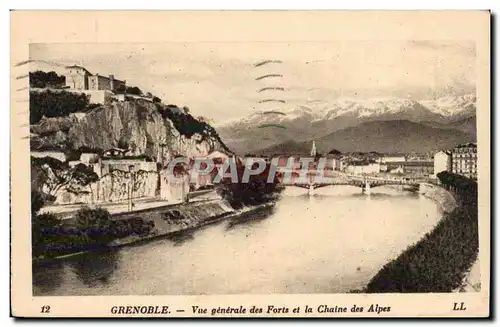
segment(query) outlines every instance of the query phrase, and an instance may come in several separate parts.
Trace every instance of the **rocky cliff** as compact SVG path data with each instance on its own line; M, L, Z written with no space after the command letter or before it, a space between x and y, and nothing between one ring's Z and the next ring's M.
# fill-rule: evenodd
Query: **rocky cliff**
M174 155L195 156L204 155L216 150L227 150L214 128L202 121L197 120L180 108L141 100L122 102L113 102L93 109L85 113L72 114L66 117L50 118L43 118L38 124L30 126L32 150L52 148L67 151L87 149L104 150L114 147L129 148L127 155L144 155L160 162L162 157L167 161Z

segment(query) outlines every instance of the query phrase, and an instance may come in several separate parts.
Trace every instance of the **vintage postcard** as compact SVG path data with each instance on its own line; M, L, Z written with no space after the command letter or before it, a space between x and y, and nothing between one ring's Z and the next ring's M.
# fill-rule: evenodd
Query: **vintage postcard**
M178 11L11 11L11 125L11 312L14 317L190 317L203 318L294 317L298 318L485 317L490 316L490 12L486 11L272 11Z

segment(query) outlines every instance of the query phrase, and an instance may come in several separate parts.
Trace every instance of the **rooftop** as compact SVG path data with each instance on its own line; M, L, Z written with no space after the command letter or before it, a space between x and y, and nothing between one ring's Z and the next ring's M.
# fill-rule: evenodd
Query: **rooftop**
M455 148L463 148L476 147L477 149L477 143L470 142L470 143L461 144L456 146Z

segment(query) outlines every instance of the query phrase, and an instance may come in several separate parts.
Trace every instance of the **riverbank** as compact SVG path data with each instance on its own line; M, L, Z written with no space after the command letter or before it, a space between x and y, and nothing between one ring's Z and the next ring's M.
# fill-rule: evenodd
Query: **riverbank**
M246 207L236 210L231 207L228 203L222 200L219 200L208 203L198 203L148 212L146 215L141 215L141 218L155 222L155 229L151 234L143 236L131 236L113 241L109 246L113 248L137 244L154 239L168 236L204 226L259 210L272 207L274 203L266 203L258 205ZM171 218L174 214L181 217L176 219Z
M395 259L386 264L370 281L362 292L373 293L395 292L400 293L425 292L451 292L461 287L466 279L478 255L478 237L477 206L463 203L447 190L438 186L430 184L422 184L420 192L423 196L433 199L440 207L443 213L443 217L432 231L428 233L418 242L410 246Z
M458 207L457 201L454 195L450 192L436 185L427 183L421 183L419 193L424 196L432 200L437 203L443 213L447 213L452 211Z
M112 241L106 248L110 249L141 244L152 240L166 237L215 223L223 220L237 217L260 210L264 210L275 206L273 202L252 206L244 207L235 211L226 201L220 199L202 202L202 201L159 208L155 208L133 212L120 213L112 215L114 220L137 218L141 218L147 221L151 221L156 225L152 232L146 235L134 235ZM34 258L33 262L40 263L68 258L84 254L94 250L89 250L48 258Z

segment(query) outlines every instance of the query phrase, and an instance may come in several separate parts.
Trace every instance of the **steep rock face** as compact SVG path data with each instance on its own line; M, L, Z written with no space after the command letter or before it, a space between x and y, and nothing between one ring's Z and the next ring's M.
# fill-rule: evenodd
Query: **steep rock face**
M114 147L128 147L130 151L126 155L145 155L161 162L161 158L167 161L174 155L194 156L205 155L215 150L225 149L225 145L220 140L214 130L210 128L186 135L181 134L171 119L161 113L160 109L164 111L169 109L162 105L143 101L129 101L125 102L115 102L95 109L80 117L53 118L45 119L41 123L31 127L32 137L32 143L52 146L69 150L75 150L81 148L88 148L104 150ZM176 115L185 115L183 112Z

